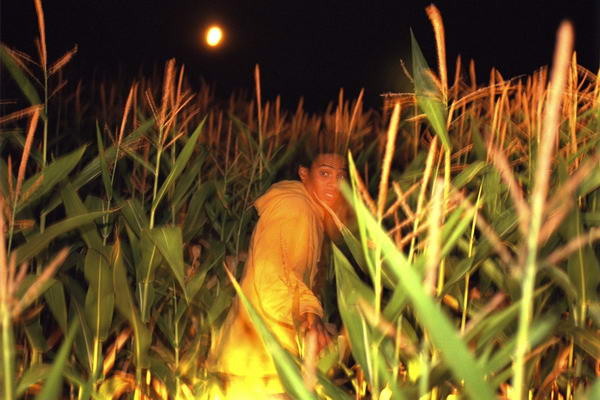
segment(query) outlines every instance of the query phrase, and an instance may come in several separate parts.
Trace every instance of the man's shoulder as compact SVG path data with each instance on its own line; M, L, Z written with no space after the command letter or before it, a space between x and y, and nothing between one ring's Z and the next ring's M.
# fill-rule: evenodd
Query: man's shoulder
M289 180L284 181L280 181L272 185L269 191L277 191L275 197L280 206L310 207L311 203L309 195L305 188L303 183L299 181Z
M304 210L308 211L312 209L310 198L302 182L288 180L290 181L280 181L272 185L267 192L256 201L256 206L259 212L268 209L276 208L282 211Z

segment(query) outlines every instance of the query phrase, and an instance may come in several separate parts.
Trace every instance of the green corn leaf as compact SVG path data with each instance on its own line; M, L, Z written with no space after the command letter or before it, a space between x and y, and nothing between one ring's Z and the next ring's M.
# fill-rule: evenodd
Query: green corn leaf
M572 302L576 300L578 296L576 288L566 272L561 269L553 266L549 266L545 268L539 270L540 276L548 276L551 280L559 288L566 294L568 299Z
M61 194L68 218L86 214L89 212L88 209L81 200L79 196L70 182L67 182L63 188ZM81 236L88 247L99 251L103 248L102 240L93 221L88 224L82 225L79 229Z
M43 233L39 233L31 236L26 243L16 249L15 249L17 265L34 257L38 254L38 253L47 248L48 244L57 237L62 234L78 228L79 227L88 224L97 218L107 214L108 212L91 212L83 215L67 218L47 228Z
M48 288L44 294L44 297L47 303L52 314L55 318L64 335L65 333L66 335L68 326L67 323L67 309L63 285L61 281L55 280L53 284Z
M220 289L215 298L214 294L207 291L203 294L209 298L203 301L203 303L207 309L206 321L208 326L211 326L219 321L225 314L230 307L232 302L233 297L236 293L226 289Z
M146 214L142 205L139 200L134 198L135 199L130 199L120 204L120 211L128 225L136 234L138 237L142 237L142 231L149 226L149 220Z
M234 126L236 127L238 131L242 133L244 140L240 143L244 145L249 145L249 147L242 150L244 153L248 153L254 156L258 153L259 149L258 148L258 144L252 135L247 125L239 119L232 114L228 114L229 118L233 121Z
M501 336L503 331L513 325L517 319L521 300L519 299L503 309L494 313L483 319L479 323L467 330L464 337L466 342L470 342L476 339L476 349L478 352L483 351L484 347L491 343L495 343L496 339ZM548 289L550 285L545 285L535 290L533 296L534 300Z
M355 274L350 264L341 252L334 245L334 262L336 277L338 306L341 317L348 334L353 355L364 371L368 381L373 383L374 369L375 365L371 352L371 344L373 341L373 336L371 332L371 328L367 323L359 306L359 302L363 301L374 309L373 300L375 297L372 291Z
M472 224L473 218L475 214L475 209L465 211L462 207L458 207L457 209L451 212L442 228L442 241L443 245L441 250L441 254L440 258L442 259L449 255L458 241Z
M504 342L501 348L493 353L493 357L489 361L485 363L485 370L486 374L494 374L509 366L513 360L517 341L516 335L513 335L508 341ZM528 340L532 349L545 339L552 334L553 329L556 327L558 320L555 316L550 316L533 322L530 328Z
M203 264L200 269L189 281L186 285L186 289L190 299L194 298L202 288L207 275L210 270L221 262L225 254L225 245L222 243L217 243L211 248L211 252L209 257Z
M183 243L181 229L180 227L159 227L148 231L147 232L152 241L158 249L170 268L173 275L181 287L185 297L189 302L184 278Z
M203 229L202 217L206 218L206 212L205 203L214 192L215 188L214 181L206 181L199 186L192 196L188 204L188 211L185 217L183 228L183 238L186 242L191 240Z
M464 277L467 273L471 273L477 265L473 264L474 258L472 257L462 259L454 269L452 273L445 283L441 295L447 294L452 287L456 284L460 282L464 282Z
M428 120L447 151L451 151L452 146L446 125L447 115L446 105L442 102L442 95L430 75L432 72L427 63L411 29L411 43L413 70L413 75L418 106L426 115Z
M597 165L586 177L583 181L579 187L577 191L577 196L585 196L595 190L600 186L600 169Z
M98 151L98 155L100 163L102 180L107 197L111 200L113 190L107 161L106 159L103 141L102 136L98 122L96 124L96 130Z
M99 176L102 172L101 159L100 155L98 155L84 167L72 182L76 190L78 190L84 185ZM132 146L154 125L154 118L150 118L144 121L140 126L124 138L121 144L121 148ZM112 163L117 154L117 147L113 145L104 151L104 156L106 163ZM52 205L48 207L47 211L49 211L53 208Z
M460 189L472 181L480 174L487 169L487 164L482 161L476 161L466 166L452 181L452 186L457 189Z
M593 301L598 301L598 293L597 288L600 283L600 264L592 246L586 244L575 251L567 260L567 272L571 281L577 292L577 305L574 311L575 315L579 315L582 319L580 311L577 307L583 307ZM567 239L576 237L583 234L584 230L581 212L576 208L571 213L565 224L567 225L565 231Z
M41 296L45 295L49 288L57 284L59 282L53 278L49 278L39 286L38 290L31 297L27 299L23 305L24 310ZM16 299L22 299L26 291L35 283L39 275L29 274L28 273L20 284L16 292ZM46 347L46 342L42 335L42 339L37 343L44 343L40 345L41 349ZM52 305L54 306L60 307L58 302ZM32 327L32 331L38 328ZM57 321L62 317L57 317ZM40 327L40 333L41 331L41 325Z
M118 241L113 247L111 261L113 273L113 286L116 294L115 299L115 305L118 311L128 320L132 327L134 334L134 352L136 365L139 368L144 368L148 366L148 352L151 341L151 334L147 327L141 320L139 311L135 305L130 289L130 285L127 276L121 248Z
M6 161L2 158L0 158L0 194L5 198L9 198L9 185L8 187L9 178L8 167ZM11 181L15 183L16 179L14 176L11 176Z
M600 338L596 330L583 328L573 327L569 332L572 334L576 345L584 351L594 359L596 360L600 360Z
M199 175L208 154L207 150L202 146L200 154L189 162L185 171L181 176L176 185L172 203L174 208L175 214L185 202L182 201L190 195L190 190L193 186L193 185L199 181Z
M149 162L145 160L134 150L130 148L125 146L121 146L120 151L124 152L128 156L147 171L151 174L154 174L154 168Z
M382 312L383 318L387 321L395 321L400 315L407 303L408 299L405 293L400 285L397 285L393 292L391 297Z
M78 190L86 184L90 182L100 175L102 169L99 155L82 168L82 170L71 181L74 189ZM142 123L138 128L124 138L121 147L133 146L144 134L144 133L154 125L154 119L150 118ZM58 206L59 206L62 200L57 194L50 201L43 211L44 214L48 214ZM113 162L116 155L116 147L113 145L105 151L104 155L107 163Z
M25 72L18 65L10 54L8 49L3 43L0 47L0 58L15 81L25 96L29 101L31 105L37 105L42 104L39 95L31 82L27 77ZM40 115L44 119L46 118L44 109Z
M427 330L433 343L439 349L443 359L457 379L464 380L466 392L474 399L495 399L491 386L485 382L483 370L476 362L446 316L439 307L425 291L421 283L421 279L402 253L398 251L394 244L369 213L361 202L357 202L357 217L364 220L370 236L376 242L381 245L387 260L395 273L399 283L404 289L414 308L419 320ZM350 195L346 187L345 192Z
M86 320L84 302L85 304L85 294L79 282L66 276L65 283L70 296L69 311L72 320L77 319L80 326L80 330L75 340L74 352L79 362L87 368L88 373L93 372L93 336Z
M351 400L356 397L352 397L341 388L333 383L326 377L322 373L318 373L318 378L319 384L323 387L323 391L328 398L338 400Z
M599 399L600 397L600 378L596 378L593 384L585 395L584 400L590 400Z
M77 165L81 159L87 147L83 146L67 155L57 159L48 165L41 171L28 179L24 183L22 193L27 193L34 183L35 185L41 177L41 183L28 198L18 204L17 211L21 211L26 207L33 204L51 191L56 185L64 180Z
M284 165L289 165L291 160L297 152L305 143L307 136L303 136L297 141L287 146L285 152L275 160L272 160L271 164L269 167L270 175L275 176Z
M357 239L347 227L343 226L341 230L342 237L352 256L362 271L368 274L369 272L361 245L360 241Z
M70 353L71 346L77 333L79 326L76 319L71 324L71 325L65 338L61 345L57 355L48 374L48 376L41 390L34 399L39 400L48 400L61 398L61 395L63 383L63 371Z
M600 212L587 212L582 214L582 218L584 222L587 226L600 226Z
M230 278L242 304L250 316L252 322L263 340L267 349L272 356L281 381L288 394L289 394L295 399L309 399L316 400L315 395L308 390L305 385L297 363L294 359L278 342L275 336L270 331L254 307L246 297L235 278L230 275Z
M189 138L178 156L176 161L171 171L163 183L155 199L153 200L152 209L156 209L161 200L164 196L169 188L174 185L179 176L187 166L189 160L196 146L197 140L203 129L206 119L205 117L195 130L191 137Z
M39 363L37 364L33 364L23 375L19 382L17 389L17 397L19 398L25 394L26 390L36 383L45 381L52 369L52 364ZM77 386L82 387L88 386L80 376L75 373L66 365L63 369L63 375L69 382ZM78 398L84 400L89 397L84 394Z
M30 366L25 372L20 379L16 390L17 398L19 398L24 395L27 389L36 383L40 382L45 380L51 368L51 365L42 363L38 363Z
M134 253L139 253L139 261L135 266L137 287L136 294L136 298L138 298L142 320L144 323L148 322L150 316L150 312L155 300L155 293L154 280L155 270L162 262L162 258L159 251L149 235L148 230L144 230L141 238L138 243L139 249L133 248Z
M113 316L115 297L115 293L113 289L112 273L111 273L108 260L105 254L99 252L94 249L88 249L85 259L84 268L84 274L88 284L88 288L85 300L85 311L87 323L92 329L93 336L101 341L105 341L109 333Z
M475 117L469 118L469 120L472 125L471 133L472 137L473 145L473 152L477 160L487 163L487 147L484 140L481 135L480 130L481 121Z
M25 333L30 346L38 352L43 353L47 351L48 347L46 339L41 324L40 317L39 315L32 320L28 322L24 327Z

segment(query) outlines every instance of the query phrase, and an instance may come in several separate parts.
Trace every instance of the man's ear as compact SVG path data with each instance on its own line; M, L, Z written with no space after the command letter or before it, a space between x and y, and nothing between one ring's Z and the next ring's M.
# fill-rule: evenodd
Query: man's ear
M308 177L308 170L306 167L302 166L301 165L298 169L298 174L302 182L305 182Z

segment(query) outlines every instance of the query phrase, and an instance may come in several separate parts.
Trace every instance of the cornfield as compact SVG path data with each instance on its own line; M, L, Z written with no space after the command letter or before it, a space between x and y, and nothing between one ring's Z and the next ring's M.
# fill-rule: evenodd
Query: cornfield
M458 58L453 79L448 77L442 20L434 5L427 9L437 41L437 70L429 68L413 36L411 72L415 92L387 95L382 112L364 109L362 98L348 99L342 93L320 116L306 113L301 102L295 111L283 110L280 99L263 99L259 66L255 71L256 92L251 99L233 95L227 102L217 102L208 86L194 93L187 82L184 67L168 60L163 76L141 77L132 82L67 82L68 63L77 53L76 47L57 60L48 60L41 0L35 0L40 35L37 58L1 44L0 59L19 95L0 119L0 240L1 398L191 399L200 397L212 379L204 366L212 338L236 294L255 217L251 204L276 180L295 177L292 166L305 152L328 145L348 150L350 177L344 191L356 214L356 229L340 226L344 241L332 244L323 275L326 320L338 326L340 334L321 360L297 359L282 350L259 318L255 318L290 396L301 399L494 399L600 399L600 246L600 81L597 75L579 65L572 49L573 29L567 22L559 28L552 70L543 67L529 76L509 79L492 69L488 85L477 84L474 61L465 68Z

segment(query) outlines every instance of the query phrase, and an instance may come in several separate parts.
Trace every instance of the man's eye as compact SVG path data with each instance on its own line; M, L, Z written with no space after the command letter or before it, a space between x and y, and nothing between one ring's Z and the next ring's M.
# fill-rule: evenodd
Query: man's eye
M329 172L327 171L320 171L320 175L324 177L328 177L329 176Z

